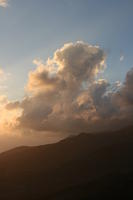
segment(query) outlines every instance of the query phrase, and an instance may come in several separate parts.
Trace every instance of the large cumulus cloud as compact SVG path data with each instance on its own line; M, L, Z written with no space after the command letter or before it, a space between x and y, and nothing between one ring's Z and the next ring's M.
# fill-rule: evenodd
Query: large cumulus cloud
M68 132L76 133L86 131L107 128L122 124L121 121L124 121L124 125L128 125L132 121L133 105L133 97L132 93L133 89L133 68L127 74L126 79L123 85L116 83L112 86L107 80L102 79L98 79L98 74L104 70L106 57L104 51L97 46L92 46L82 42L77 42L75 43L68 43L54 53L53 58L47 60L46 64L44 64L40 61L34 59L34 62L37 66L35 70L29 73L29 79L26 88L28 92L28 96L24 98L21 102L11 102L6 105L7 110L21 109L21 114L17 118L17 124L16 128L21 128L21 130L40 132L44 132L46 131L67 133Z

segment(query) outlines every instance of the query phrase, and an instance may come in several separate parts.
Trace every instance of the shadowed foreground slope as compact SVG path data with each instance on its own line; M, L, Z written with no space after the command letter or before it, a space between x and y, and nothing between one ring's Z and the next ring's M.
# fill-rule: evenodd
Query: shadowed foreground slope
M76 199L80 200L89 199L110 199L114 198L118 199L124 197L127 199L133 197L133 127L112 133L90 134L81 134L77 136L68 138L59 142L59 143L36 147L20 147L0 154L0 199L3 200L9 199L20 200L28 200L26 199L35 200L62 200Z

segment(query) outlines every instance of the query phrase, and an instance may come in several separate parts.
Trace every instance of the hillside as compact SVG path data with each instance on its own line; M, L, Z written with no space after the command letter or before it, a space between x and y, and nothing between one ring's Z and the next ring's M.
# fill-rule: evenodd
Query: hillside
M101 199L99 198L110 199L114 198L118 199L124 197L127 199L133 197L132 188L133 190L133 127L129 127L122 130L108 133L90 134L85 134L83 133L77 136L70 137L57 143L35 147L20 147L0 154L0 199L5 200L11 199L18 200L28 200L26 199L35 200L61 200L76 199L80 200L85 199Z

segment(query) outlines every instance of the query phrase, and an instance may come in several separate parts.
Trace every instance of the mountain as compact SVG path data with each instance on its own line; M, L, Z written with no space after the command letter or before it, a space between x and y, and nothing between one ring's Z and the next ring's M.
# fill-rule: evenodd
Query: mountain
M133 197L133 127L129 127L122 130L107 133L87 134L83 133L77 136L73 136L63 140L58 143L35 147L20 147L0 154L0 199L3 200L44 200L69 200L108 199L117 199L124 198L128 199Z

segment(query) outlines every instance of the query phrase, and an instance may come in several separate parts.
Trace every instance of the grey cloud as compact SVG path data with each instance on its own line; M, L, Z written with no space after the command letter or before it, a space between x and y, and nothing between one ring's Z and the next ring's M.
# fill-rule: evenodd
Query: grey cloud
M16 109L20 107L20 102L18 101L14 101L16 102L10 102L7 104L5 105L7 106L5 106L7 110L11 110Z
M128 118L129 121L132 121L129 119L133 119L133 68L127 73L125 81L123 85L119 91L114 95L114 100L119 108L120 110L121 116Z

